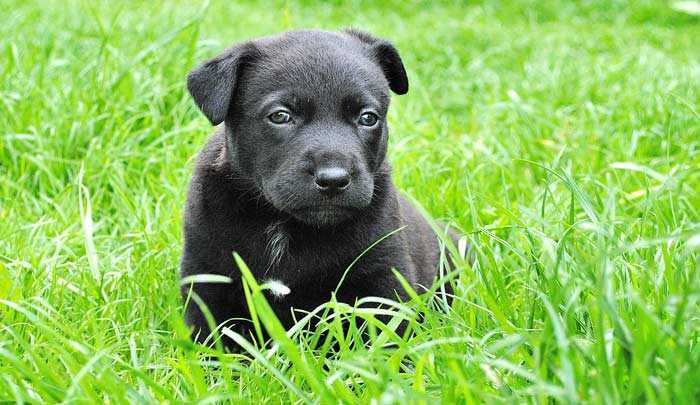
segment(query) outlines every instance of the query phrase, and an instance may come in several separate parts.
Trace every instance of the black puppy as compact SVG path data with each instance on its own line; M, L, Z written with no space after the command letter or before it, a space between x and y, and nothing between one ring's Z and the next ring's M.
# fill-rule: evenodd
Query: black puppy
M185 244L181 267L182 276L211 273L232 277L232 284L197 283L181 288L184 298L193 290L205 302L216 321L247 335L249 313L232 252L238 252L260 282L277 279L291 289L290 294L271 298L270 303L286 328L293 323L292 309L311 310L329 299L347 267L371 244L401 227L405 228L377 244L352 267L336 296L339 301L352 304L357 298L371 296L405 299L405 292L390 270L395 267L419 292L432 285L438 271L440 251L437 235L421 214L394 189L386 156L388 130L386 122L390 89L398 95L408 92L408 79L399 54L390 43L355 30L342 32L298 31L239 44L193 70L188 77L188 89L200 109L214 125L221 124L201 152L189 190L184 227ZM196 338L202 341L210 332L199 306L190 299L185 316Z

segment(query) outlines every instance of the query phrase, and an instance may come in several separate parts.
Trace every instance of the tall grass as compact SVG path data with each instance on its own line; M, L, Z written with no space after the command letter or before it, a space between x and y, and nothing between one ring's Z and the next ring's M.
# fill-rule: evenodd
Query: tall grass
M657 1L528 2L263 2L78 2L4 0L0 13L0 400L24 402L220 402L473 403L489 402L696 403L700 400L700 151L700 19ZM259 326L275 338L266 344L226 329L218 331L240 342L247 351L229 356L191 343L182 316L177 273L181 244L181 212L193 158L211 130L184 90L184 78L189 68L236 41L298 27L340 28L351 25L394 40L409 70L411 93L392 100L390 157L397 185L435 217L453 221L469 239L474 249L475 264L459 263L454 305L446 309L437 296L415 296L407 303L384 302L383 312L331 301L285 332L268 308L256 279L244 274ZM365 319L366 330L343 331L342 320ZM403 318L412 333L400 337L394 331ZM393 320L384 325L376 316L389 314ZM312 317L321 318L316 328L307 327Z

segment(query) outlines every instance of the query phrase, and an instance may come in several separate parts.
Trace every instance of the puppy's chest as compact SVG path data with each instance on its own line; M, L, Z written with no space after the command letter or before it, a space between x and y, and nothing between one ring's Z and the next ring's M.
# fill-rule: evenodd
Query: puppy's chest
M264 254L255 271L263 279L272 279L280 281L291 287L302 285L309 288L316 286L321 287L329 283L336 283L354 259L361 254L362 250L361 244L345 235L339 234L332 235L324 234L301 233L290 230L283 224L276 223L268 226L263 234L264 244Z

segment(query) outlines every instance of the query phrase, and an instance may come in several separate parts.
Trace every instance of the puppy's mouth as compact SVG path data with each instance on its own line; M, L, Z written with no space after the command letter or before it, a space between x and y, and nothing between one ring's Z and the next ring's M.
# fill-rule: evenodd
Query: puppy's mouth
M292 216L304 223L318 227L334 225L338 224L354 216L358 210L356 208L340 205L318 205L299 207L291 211Z
M371 180L363 182L357 181L354 185L341 193L326 195L304 183L293 178L291 181L280 181L278 176L267 181L261 181L261 190L264 197L276 210L289 216L301 223L317 228L334 226L358 216L368 207L372 200Z
M356 210L355 208L334 204L326 204L322 205L317 205L300 207L293 210L293 211L298 212L342 212L346 211L351 212Z

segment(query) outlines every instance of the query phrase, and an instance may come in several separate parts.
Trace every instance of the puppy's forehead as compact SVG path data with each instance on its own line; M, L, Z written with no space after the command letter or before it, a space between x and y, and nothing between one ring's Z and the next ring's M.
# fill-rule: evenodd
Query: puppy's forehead
M329 97L338 97L367 92L383 104L388 102L388 83L379 65L371 60L368 50L358 41L346 35L332 32L301 31L288 33L280 36L258 40L255 44L260 53L258 58L245 74L250 96L260 96L283 89L308 96Z

